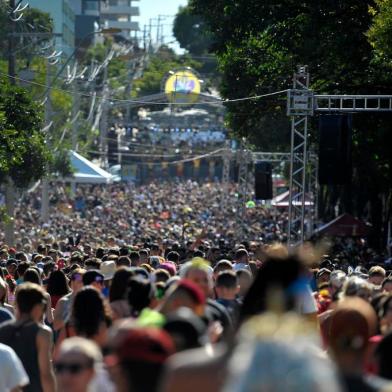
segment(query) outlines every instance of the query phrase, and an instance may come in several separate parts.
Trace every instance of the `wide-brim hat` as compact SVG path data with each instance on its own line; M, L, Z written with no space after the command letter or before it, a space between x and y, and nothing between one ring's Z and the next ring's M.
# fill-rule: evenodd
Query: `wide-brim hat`
M104 280L109 280L113 279L113 277L116 271L116 266L115 262L111 260L109 260L102 262L100 265L100 271L104 276Z

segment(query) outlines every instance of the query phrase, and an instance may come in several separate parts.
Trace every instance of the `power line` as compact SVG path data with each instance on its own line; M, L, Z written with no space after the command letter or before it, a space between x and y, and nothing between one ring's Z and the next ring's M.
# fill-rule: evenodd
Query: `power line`
M124 103L129 103L151 105L174 105L179 106L202 105L211 105L231 103L246 101L251 100L255 100L278 95L281 95L288 92L290 90L287 89L279 91L248 97L239 98L233 99L220 99L215 102L205 102L185 103L175 102L177 103L161 102L151 102L139 100L131 100L112 98L108 99L101 96L97 96L96 98L104 101L108 101ZM55 90L63 92L69 94L73 94L73 92L69 90L63 89L58 87L48 86L45 84L26 80L17 76L13 76L3 72L0 72L1 75L6 76L10 78L22 81L26 83L40 86L45 87L49 90ZM92 97L92 94L80 92L76 94L87 97Z

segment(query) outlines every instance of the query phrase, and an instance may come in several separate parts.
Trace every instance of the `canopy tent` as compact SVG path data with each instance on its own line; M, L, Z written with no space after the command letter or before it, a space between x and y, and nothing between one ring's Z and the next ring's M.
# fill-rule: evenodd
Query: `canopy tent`
M337 237L365 237L368 233L368 226L363 222L349 214L344 214L317 229L314 234L317 235L327 235Z
M62 179L62 181L69 182L79 183L94 184L106 184L111 182L113 176L98 166L74 151L70 151L70 156L71 164L74 170L73 177Z
M288 207L289 205L289 191L287 191L272 199L271 204L272 206L279 207ZM309 195L305 194L305 205L307 206L311 206L314 204L313 203L310 198ZM302 203L299 201L294 201L293 204L295 205L299 205Z

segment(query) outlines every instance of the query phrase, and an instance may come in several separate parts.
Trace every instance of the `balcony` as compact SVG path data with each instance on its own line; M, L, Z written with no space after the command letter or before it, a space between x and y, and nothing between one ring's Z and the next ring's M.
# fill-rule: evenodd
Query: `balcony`
M118 5L114 6L106 5L107 6L102 6L101 10L101 14L104 15L123 15L136 16L140 16L140 14L139 7L128 6L122 5Z
M84 14L89 16L93 16L98 17L100 16L100 11L98 10L85 10Z
M106 20L105 23L105 28L114 28L123 30L127 30L138 31L139 29L139 24L138 22L130 21L120 21Z

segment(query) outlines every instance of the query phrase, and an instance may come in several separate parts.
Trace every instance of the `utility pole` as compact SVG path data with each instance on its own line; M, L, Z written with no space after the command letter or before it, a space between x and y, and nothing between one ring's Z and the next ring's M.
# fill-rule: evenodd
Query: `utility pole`
M160 32L161 20L163 20L163 16L162 15L158 15L157 21L157 25L156 38L157 45L159 45L160 39Z
M136 64L137 59L135 60L131 60L129 66L130 71L129 74L129 81L126 87L125 91L125 95L127 99L130 95L132 90L133 85L133 81L137 67ZM125 118L125 122L127 125L130 121L130 106L128 105L127 104Z
M108 75L108 67L106 66L104 70L103 92L102 113L100 124L100 151L103 163L103 167L107 166L108 159L107 152L107 145L108 123L108 112L109 108L108 99L110 95L109 90L107 79Z
M50 173L46 173L45 177L42 180L41 208L41 219L43 223L48 222L49 218L49 177ZM51 108L50 90L45 103L45 127L50 123L52 107ZM50 62L51 61L47 60L46 71L46 85L51 87L50 66Z
M149 30L148 37L148 52L151 52L152 50L152 20L154 19L150 18L149 21L149 25L148 32Z
M77 150L78 132L78 120L79 108L80 102L78 92L78 79L76 76L73 81L73 85L72 114L72 138L71 136L72 142L72 150L75 151ZM77 62L75 66L77 67Z
M5 200L6 206L6 211L8 218L5 224L5 240L7 245L12 246L14 243L14 219L15 197L15 190L14 185L12 179L8 176L6 186ZM14 40L15 38L13 34L15 31L15 23L12 19L11 15L9 15L8 22L9 26L8 51L8 73L10 77L9 81L11 85L15 85L16 83L15 77L16 73L16 66L14 46ZM15 0L10 0L9 3L10 8L13 10L15 9Z
M145 53L147 50L147 25L144 25L143 32L143 47Z
M73 91L72 116L72 137L71 135L72 143L72 150L75 151L77 150L78 138L78 122L79 106L80 102L79 100L77 79L76 78L73 82L73 88L72 93Z

